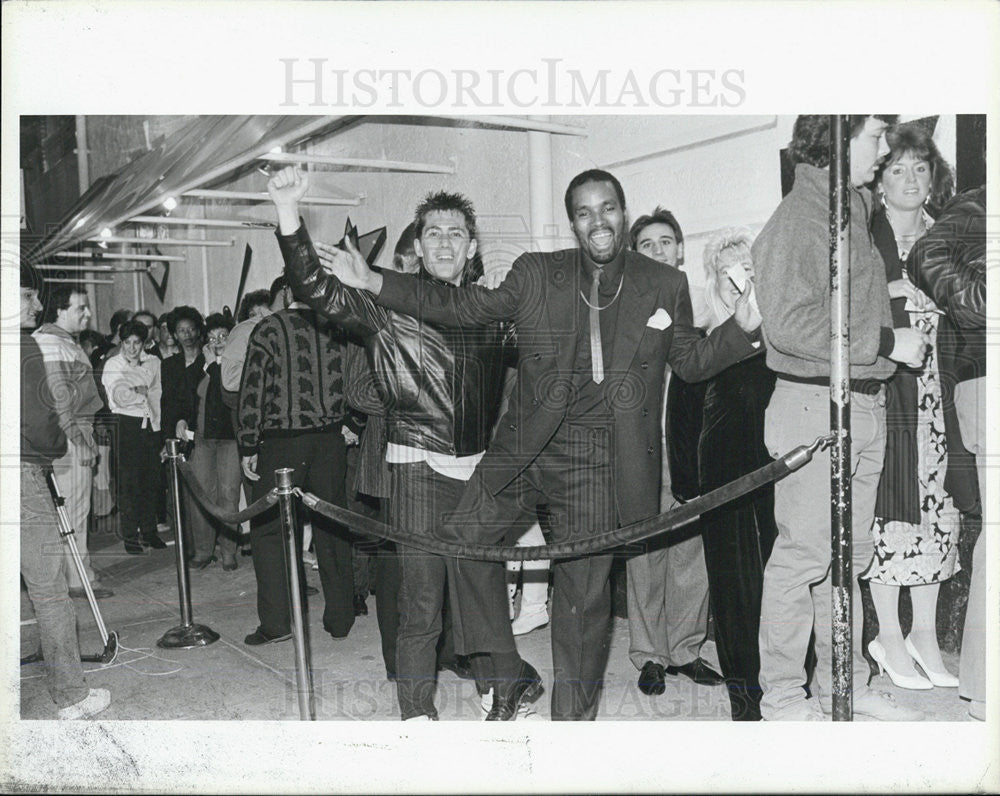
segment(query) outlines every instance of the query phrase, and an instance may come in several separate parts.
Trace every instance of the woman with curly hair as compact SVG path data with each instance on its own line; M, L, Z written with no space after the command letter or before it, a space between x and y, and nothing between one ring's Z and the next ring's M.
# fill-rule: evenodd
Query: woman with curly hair
M760 666L758 640L764 570L777 534L774 512L774 488L769 484L702 516L701 529L720 667L729 691L732 716L735 721L760 720L761 690L758 679ZM698 448L699 478L702 495L771 462L764 441L764 413L774 388L776 375L766 367L763 355L754 355L728 368L706 383L702 427ZM733 315L736 298L753 287L754 270L751 255L752 234L745 228L728 228L716 233L705 247L704 264L706 275L705 294L711 317L710 329L717 327Z
M904 266L909 251L933 224L932 212L950 198L954 188L953 170L942 157L928 132L917 123L894 126L886 133L891 152L876 172L875 189L882 205L872 219L872 235L885 261L894 327L917 327L931 340L930 353L921 368L900 367L887 385L887 445L872 531L876 555L863 577L869 580L879 625L878 636L867 646L871 656L897 687L928 690L933 686L958 687L958 679L945 669L936 635L936 611L939 586L958 570L959 512L943 487L948 449L944 431L948 421L939 373L937 335L940 311L909 279ZM901 587L909 587L913 618L909 635L904 637L897 611Z

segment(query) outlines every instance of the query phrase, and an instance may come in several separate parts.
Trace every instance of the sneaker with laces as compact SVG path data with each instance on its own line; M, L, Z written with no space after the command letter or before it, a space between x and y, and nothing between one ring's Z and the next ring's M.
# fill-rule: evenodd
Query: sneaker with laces
M101 713L110 705L111 699L109 689L90 689L87 697L72 705L59 709L58 714L59 720L77 720L86 719Z
M853 716L862 716L881 721L919 721L925 719L925 714L918 710L900 705L892 694L870 688L867 692L855 698L853 706Z

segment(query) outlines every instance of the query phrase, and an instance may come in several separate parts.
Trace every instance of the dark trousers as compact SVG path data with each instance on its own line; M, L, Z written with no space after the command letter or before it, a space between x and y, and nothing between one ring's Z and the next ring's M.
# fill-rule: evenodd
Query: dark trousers
M274 470L286 467L294 468L293 483L328 502L344 506L345 442L339 431L300 433L293 437L265 437L260 446L257 471L261 478L254 483L252 498L255 502L274 487ZM256 517L251 526L251 548L257 582L260 631L270 636L287 634L290 630L290 615L287 567L287 549L282 535L278 506ZM325 603L322 626L335 637L346 637L354 622L351 547L345 529L318 514L313 514L311 518L315 551ZM305 574L300 555L298 562L300 583L305 585ZM295 530L299 551L302 543L301 521Z
M160 486L160 468L159 453L161 446L161 435L150 428L142 428L142 418L114 414L115 438L117 442L116 479L121 520L121 535L126 540L138 539L140 534L147 539L156 535L157 492Z
M446 625L448 616L456 614L455 569L460 562L475 580L486 570L504 572L502 563L464 562L427 553L407 545L398 545L398 559L400 582L398 596L398 625L396 661L397 687L402 719L420 715L437 716L434 701L438 661L455 657L452 633ZM437 536L443 517L454 509L462 495L466 482L438 474L424 462L392 465L393 498L390 502L391 524L398 530L417 536ZM376 598L380 599L380 586L376 586Z
M473 476L455 512L441 530L446 539L490 545L536 521L536 506L547 503L546 526L554 543L605 531L617 526L613 471L613 429L563 423L537 459L501 492L493 496L484 483L482 468ZM609 577L613 556L607 553L580 558L558 560L553 563L552 642L554 669L551 705L552 720L592 720L596 716L610 644L611 608ZM504 567L474 570L470 561L458 560L455 567L458 612L454 618L457 652L464 654L516 651L509 618Z
M760 721L759 645L758 643L764 570L778 533L774 515L774 487L770 484L702 516L701 527L714 623L714 633L721 669L728 685L733 721ZM699 463L702 492L708 492L773 461L764 446L764 412L773 390L774 378L759 357L729 368L710 382L705 397L703 429L699 445Z

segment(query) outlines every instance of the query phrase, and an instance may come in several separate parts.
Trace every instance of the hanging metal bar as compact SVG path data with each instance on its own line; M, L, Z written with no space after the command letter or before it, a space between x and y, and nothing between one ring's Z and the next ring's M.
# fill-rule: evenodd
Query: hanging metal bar
M276 163L294 164L299 163L308 163L320 165L330 165L407 172L449 174L455 174L455 164L447 165L420 163L382 159L366 159L307 153L289 153L281 152L263 154L260 159Z
M111 285L115 284L114 280L95 279L83 278L68 278L44 277L44 281L51 283L65 283L91 285Z
M184 262L188 258L178 255L159 255L129 254L109 252L79 252L63 251L61 252L56 252L54 256L72 258L92 260L132 260L149 261L172 262Z
M273 222L261 220L215 219L208 219L150 216L137 216L130 219L125 223L143 224L218 227L248 229L274 230L276 226Z
M114 266L108 265L85 265L55 264L40 264L33 267L40 270L51 270L71 272L113 272L117 270Z
M468 122L473 122L484 125L505 127L529 131L547 132L557 134L570 135L582 137L587 137L587 130L583 127L558 123L541 121L521 117L509 116L472 116L450 115L439 115L434 118L442 118Z
M212 199L237 200L255 202L271 202L270 196L265 192L252 192L206 189L194 189L184 193L183 197ZM306 196L299 200L300 204L305 204L335 206L359 206L362 202L361 197L348 197L344 198L332 197Z
M214 240L181 239L165 238L145 238L125 236L113 236L109 237L99 237L87 239L86 243L130 244L135 245L212 247L232 247L235 243L235 238L220 241Z
M829 227L830 249L830 334L831 338L830 417L834 441L831 449L832 643L833 721L851 721L853 716L852 615L852 537L850 347L850 202L849 157L850 131L849 116L830 116L830 204Z

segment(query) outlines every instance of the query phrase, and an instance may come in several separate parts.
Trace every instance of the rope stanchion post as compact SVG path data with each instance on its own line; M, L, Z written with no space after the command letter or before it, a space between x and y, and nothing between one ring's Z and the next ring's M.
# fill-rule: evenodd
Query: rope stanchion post
M315 721L315 705L309 657L309 647L302 603L302 595L298 564L300 557L295 531L296 525L295 489L293 483L294 468L282 468L275 470L275 482L279 505L282 530L286 546L286 569L289 589L296 671L296 685L301 721Z
M220 635L207 626L193 623L192 616L190 590L184 545L178 465L183 458L180 452L180 441L176 439L168 439L166 443L171 501L171 505L175 535L175 551L181 620L181 624L170 629L156 642L159 648L176 648L185 649L206 646L218 640Z
M833 445L831 450L832 640L832 712L834 721L851 721L853 716L852 613L852 531L850 347L850 248L849 117L835 115L830 117L830 205L829 226L830 248L830 327L831 345L830 410Z

